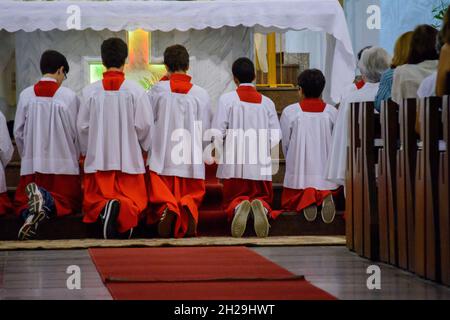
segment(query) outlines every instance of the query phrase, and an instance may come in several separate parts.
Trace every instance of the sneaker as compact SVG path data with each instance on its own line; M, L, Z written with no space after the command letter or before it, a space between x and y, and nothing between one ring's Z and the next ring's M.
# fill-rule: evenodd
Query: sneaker
M257 237L262 238L268 237L270 225L267 216L267 212L263 204L260 200L254 200L251 205L253 213L254 221L254 229L257 236Z
M322 207L322 211L321 213L323 222L327 224L331 224L334 221L336 213L335 205L331 194L324 199Z
M305 218L308 222L314 222L316 219L318 214L318 210L316 205L312 205L304 209L303 211Z
M118 237L117 226L117 221L120 211L120 202L117 200L110 200L106 205L102 213L101 218L103 225L103 235L104 239L114 239Z
M186 237L195 237L197 234L197 223L194 218L190 211L187 207L185 207L183 208L188 215L189 220L188 221L188 228L186 233Z
M35 183L31 183L26 186L25 191L26 194L28 198L28 206L29 212L33 215L35 215L40 212L43 211L44 203L44 199L42 194L38 187Z
M173 212L166 208L163 213L160 219L158 226L158 233L160 237L165 238L169 238L173 236L174 232L174 227L177 215Z
M37 214L30 214L25 221L23 225L20 229L18 235L18 239L21 240L31 240L36 238L37 236L38 227L40 222L46 218L46 213L42 210Z
M236 207L235 213L231 226L231 232L232 236L236 238L240 238L244 235L247 224L247 221L251 210L251 206L250 202L246 200L246 201L241 202L237 208Z

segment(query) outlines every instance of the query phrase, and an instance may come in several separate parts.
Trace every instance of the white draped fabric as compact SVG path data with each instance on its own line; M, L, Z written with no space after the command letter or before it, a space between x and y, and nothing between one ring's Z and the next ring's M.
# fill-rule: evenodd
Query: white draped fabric
M20 94L14 126L14 136L21 159L21 176L37 173L75 175L79 174L79 147L77 137L76 123L79 106L79 101L74 92L64 87L60 87L53 97L37 97L33 87L29 87ZM45 81L56 81L50 78L41 78Z
M280 122L283 135L282 142L283 150L286 160L286 171L284 181L284 187L292 189L299 189L314 188L318 190L334 190L338 188L338 185L325 179L325 173L328 156L331 148L333 127L336 121L338 112L335 107L328 105L322 113L312 113L303 111L298 103L286 107L283 112Z
M217 177L221 179L226 179L235 178L262 181L272 181L272 165L271 150L279 143L281 136L279 123L274 103L268 98L264 96L262 102L258 104L241 101L236 91L222 95L219 101L217 110L212 123L212 128L216 130L215 142L216 146L216 150L219 150L219 164L217 172Z
M9 134L5 118L1 112L0 115L0 193L3 193L7 191L6 181L5 174L5 168L11 160L14 151L12 143Z
M345 182L346 172L348 137L349 124L350 106L351 102L359 102L374 101L379 88L379 83L366 83L362 89L353 92L343 99L339 108L338 116L334 130L330 155L327 162L326 177L329 181L333 182L339 185L344 185Z
M119 1L107 2L94 1L48 2L29 2L7 1L0 2L0 28L12 32L23 30L29 32L39 29L45 31L56 29L62 30L77 29L84 30L90 28L96 30L108 29L112 31L131 30L140 28L151 31L159 30L166 32L174 30L185 31L192 29L200 30L210 28L234 27L239 26L252 27L257 32L265 33L275 31L300 30L323 31L333 36L336 42L328 62L330 69L331 96L334 101L338 100L343 87L353 81L355 65L354 55L343 10L337 0L251 0L233 1L220 0L216 1Z
M203 156L203 139L205 131L209 129L211 120L211 109L209 96L205 90L198 86L194 85L187 94L174 93L170 91L170 81L161 81L150 91L149 96L153 110L155 125L153 136L154 143L151 148L148 163L150 170L165 176L174 176L186 178L205 179L205 168Z
M115 170L130 174L145 174L145 167L142 152L150 149L151 143L153 117L149 100L144 89L132 81L125 80L118 91L105 91L101 80L88 86L83 91L77 125L82 155L86 155L85 164L85 173L91 173Z

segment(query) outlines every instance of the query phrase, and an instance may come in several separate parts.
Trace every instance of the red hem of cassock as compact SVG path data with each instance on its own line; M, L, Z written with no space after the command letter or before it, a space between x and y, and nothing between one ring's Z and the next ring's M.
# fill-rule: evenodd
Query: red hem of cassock
M0 215L10 214L14 213L14 208L11 200L9 197L7 192L3 193L0 193Z
M312 205L321 206L325 198L330 195L334 197L338 196L341 190L340 188L336 190L318 190L313 188L301 189L297 189L283 188L281 203L282 210L272 212L272 219L275 219L284 212L295 212L300 213L306 208Z
M174 234L176 238L181 238L185 236L188 228L189 218L189 213L184 209L187 208L196 222L198 223L199 210L198 209L201 204L206 192L205 180L201 179L184 178L180 177L159 175L153 171L149 171L147 184L150 207L150 211L147 216L147 224L154 224L158 222L166 208L177 215L175 226Z
M223 182L224 207L227 217L230 222L233 218L235 209L241 202L247 200L251 202L257 199L261 201L270 214L272 210L273 194L272 181L258 181L242 179L225 179L221 181Z
M81 180L79 175L66 175L48 174L36 173L29 175L21 176L19 182L15 196L14 205L16 208L16 215L20 215L22 211L28 208L28 198L25 193L25 189L28 184L33 182L50 193L54 200L56 209L56 213L58 217L80 213L82 197L81 186Z
M117 221L118 225L118 230L121 234L137 226L140 214L147 208L147 197L144 174L128 174L118 171L103 171L101 172L85 174L83 178L84 193L83 210L85 214L83 221L86 223L93 223L97 221L99 216L109 200L116 200L120 201L120 213Z

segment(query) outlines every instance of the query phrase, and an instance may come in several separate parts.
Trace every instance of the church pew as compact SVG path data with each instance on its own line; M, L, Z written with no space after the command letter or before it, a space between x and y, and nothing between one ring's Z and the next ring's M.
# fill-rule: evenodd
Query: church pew
M380 261L392 264L397 265L397 211L396 162L396 158L398 146L399 132L399 126L398 115L399 109L397 104L391 101L384 101L381 106L381 114L380 118L381 130L381 138L383 146L379 149L378 158L377 186L378 192L378 209Z
M444 284L450 286L450 185L449 181L450 175L450 157L449 153L450 135L450 97L443 97L442 109L443 139L445 146L444 150L440 154L439 177L439 216L440 238L441 275L441 279Z
M439 276L439 232L438 191L439 137L439 130L441 121L440 110L443 101L440 98L432 97L434 98L421 99L418 101L419 109L420 135L422 142L422 146L418 151L417 155L416 176L415 211L415 256L414 271L418 275L434 281L438 280Z
M397 197L397 236L398 258L398 266L406 270L414 271L414 212L415 174L417 151L417 135L415 131L416 119L416 107L417 103L416 99L409 99L403 101L399 108L399 131L400 145L397 151L396 175Z
M362 103L354 103L350 105L349 151L350 155L347 165L347 193L346 209L347 239L353 239L353 249L358 255L375 260L378 256L378 225L377 210L375 169L376 155L374 143L376 128L376 119L373 103L364 102Z
M354 225L353 215L354 217L353 194L354 190L353 185L354 166L354 162L356 155L356 135L358 123L357 119L357 113L360 109L355 109L351 107L349 115L349 127L347 141L347 153L346 176L345 188L346 192L345 203L345 213L346 235L346 240L347 248L352 251L356 250L355 246L354 237L355 237L354 230Z

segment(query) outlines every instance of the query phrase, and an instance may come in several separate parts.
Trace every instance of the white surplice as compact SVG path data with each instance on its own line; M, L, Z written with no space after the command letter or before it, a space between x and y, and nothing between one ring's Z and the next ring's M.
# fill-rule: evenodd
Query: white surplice
M79 105L79 101L74 92L66 87L59 87L53 97L46 97L36 96L34 86L30 86L20 94L15 120L14 133L16 143L21 159L21 175L28 175L33 173L79 175L79 147L77 137L76 122ZM57 81L50 78L42 78L41 81Z
M155 125L153 144L149 154L148 163L150 170L160 175L167 176L174 176L184 178L205 179L205 167L203 153L204 137L205 131L210 128L211 116L211 104L209 96L206 90L194 84L187 94L172 92L170 84L170 81L161 81L154 86L148 95L152 106Z
M272 160L271 153L272 149L278 145L281 139L281 133L279 121L274 103L268 98L263 95L261 103L253 103L241 101L237 91L223 94L219 100L218 107L212 122L212 127L215 131L215 141L216 149L219 153L219 163L217 173L217 177L221 179L230 179L234 178L258 181L272 181ZM252 84L241 84L241 86L249 86Z
M338 188L338 185L325 179L325 173L328 156L330 152L332 139L333 128L337 118L338 112L336 108L330 105L326 106L323 112L304 112L298 102L285 108L280 120L282 132L282 142L283 150L286 160L286 171L284 181L284 187L291 189L300 189L313 188L317 190L334 190Z
M7 165L11 160L14 151L13 144L12 144L4 115L0 111L0 194L6 192L7 188L5 174L5 169Z
M142 152L150 149L152 136L153 116L148 98L144 89L132 81L125 80L118 91L106 91L101 80L86 87L83 91L77 125L82 154L86 155L85 164L85 173L93 173L100 171L119 171L129 174L145 174L145 167Z
M419 87L418 92L417 90L417 95L419 98L423 98L432 97L436 95L436 91L437 75L437 71L432 74L423 80Z
M346 167L347 157L348 135L349 126L350 104L353 102L361 102L374 101L379 88L379 83L366 83L364 87L359 90L354 92L347 96L341 104L338 111L338 117L333 131L332 144L330 153L327 161L326 172L326 179L339 185L345 185Z

